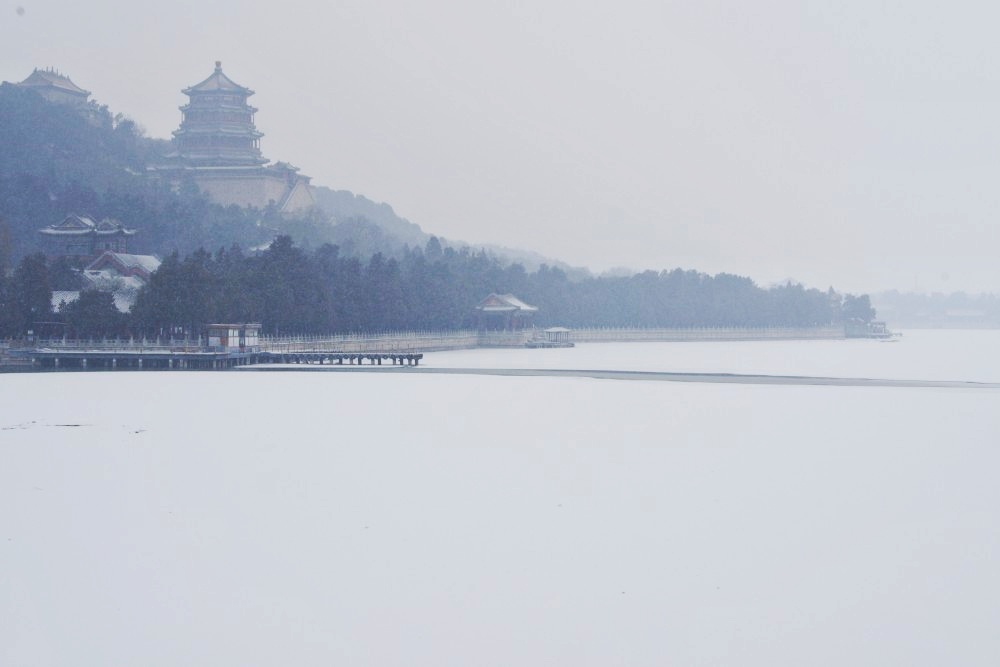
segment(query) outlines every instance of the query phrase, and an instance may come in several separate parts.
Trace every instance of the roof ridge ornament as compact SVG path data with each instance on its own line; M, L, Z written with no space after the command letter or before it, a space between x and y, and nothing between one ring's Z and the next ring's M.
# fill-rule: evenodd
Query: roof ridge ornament
M221 73L222 69L222 64L221 60L217 60L216 62L215 60L215 71Z

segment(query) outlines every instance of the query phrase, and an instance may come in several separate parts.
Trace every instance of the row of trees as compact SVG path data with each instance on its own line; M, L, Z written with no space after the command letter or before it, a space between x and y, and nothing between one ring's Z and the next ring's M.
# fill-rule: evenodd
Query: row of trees
M128 315L119 312L114 303L113 295L107 292L87 291L80 294L80 298L55 312L52 306L54 281L65 268L58 265L50 265L43 254L32 254L23 258L9 276L0 263L0 338L20 338L29 332L49 335L67 333L76 336L117 336L129 334L132 323Z
M505 264L487 253L445 248L433 237L423 249L406 249L399 259L376 253L366 261L342 254L336 245L324 245L311 252L294 245L290 237L281 236L260 254L245 254L236 246L212 254L201 249L182 258L177 252L168 256L138 297L129 315L118 315L109 294L90 293L54 314L49 308L51 278L43 255L31 255L23 260L4 285L4 316L0 329L6 336L21 334L35 322L61 321L70 335L162 335L176 330L196 334L212 321L262 322L266 333L331 333L418 329L455 329L475 326L475 305L490 292L512 293L540 308L537 325L675 327L704 326L816 326L875 317L867 298L821 291L790 284L763 290L747 278L726 274L711 276L693 271L645 272L629 277L605 277L570 280L562 270L545 266L530 274L519 264Z

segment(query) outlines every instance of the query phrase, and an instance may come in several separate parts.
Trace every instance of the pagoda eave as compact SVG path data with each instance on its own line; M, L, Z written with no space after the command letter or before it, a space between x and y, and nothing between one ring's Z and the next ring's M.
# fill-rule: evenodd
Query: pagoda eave
M243 95L249 97L255 94L255 91L242 87L230 89L222 88L207 90L199 90L195 88L185 88L181 92L189 97L206 96L233 94Z
M259 109L250 105L228 104L218 104L210 106L212 109L223 110L228 110L255 113L259 111ZM185 112L193 110L201 110L207 108L207 105L193 105L189 103L178 108L180 111Z
M255 130L249 132L241 129L238 130L221 127L217 127L202 129L196 129L188 127L182 130L174 130L173 135L178 138L182 137L217 136L221 135L228 137L246 137L249 139L259 139L264 136L264 132L259 132Z

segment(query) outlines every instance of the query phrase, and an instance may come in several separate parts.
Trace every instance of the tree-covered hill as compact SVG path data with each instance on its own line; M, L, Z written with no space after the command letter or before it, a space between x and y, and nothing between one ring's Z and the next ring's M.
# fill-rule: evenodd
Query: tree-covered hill
M515 263L509 253L450 246L396 215L392 208L346 192L319 188L320 209L292 219L274 211L223 207L209 201L191 182L175 190L146 175L146 166L167 150L167 142L147 138L134 122L93 103L82 110L47 102L33 92L3 84L0 95L0 335L19 336L34 321L63 316L82 335L95 321L122 331L154 331L177 326L193 329L210 320L262 321L266 331L309 332L468 327L474 304L491 292L511 292L541 307L537 323L576 326L730 326L821 325L874 316L867 300L790 284L763 290L746 277L679 270L599 277L540 262L537 254ZM39 254L39 230L71 213L112 218L139 230L132 251L158 254L166 260L141 294L131 317L107 317L108 301L89 297L64 313L51 313L44 295L60 285L66 267L49 265Z
M338 244L343 254L366 258L377 252L400 258L406 247L422 247L431 238L419 226L397 215L390 206L347 191L316 187L318 210L292 218L272 211L218 206L202 195L192 183L175 192L161 182L146 178L146 167L171 150L169 141L148 138L134 121L92 102L82 110L50 102L31 91L5 83L0 89L0 263L17 262L22 256L41 249L37 230L72 214L115 218L140 232L134 239L134 251L164 256L175 250L185 254L202 247L217 248L238 244L246 249L268 244L277 234L291 234L304 247L318 247L325 243ZM520 261L533 269L547 260L533 253L498 248L490 250L510 261ZM460 241L446 245L465 246Z
M47 101L32 91L4 83L0 89L0 242L7 246L0 251L11 263L40 248L37 230L74 213L100 219L108 216L140 231L134 240L134 251L164 255L174 251L189 253L201 247L216 248L238 244L249 249L269 242L280 233L292 234L302 244L315 247L332 241L349 247L352 235L359 253L400 251L405 243L359 216L376 212L378 207L357 207L357 215L347 216L340 225L334 225L321 210L295 217L279 215L274 211L224 207L211 202L191 183L174 191L164 183L146 177L146 166L169 151L169 142L147 138L136 123L93 102L82 110Z
M317 205L335 221L336 227L331 242L339 244L343 252L350 254L357 252L363 257L379 252L398 257L406 245L412 248L423 247L433 235L426 232L418 225L398 215L389 204L375 202L364 196L347 191L319 186L315 188ZM590 276L590 271L531 251L488 244L471 244L461 240L447 239L436 236L441 244L459 250L466 247L471 253L482 249L508 263L518 263L533 272L544 264L562 269L574 278Z

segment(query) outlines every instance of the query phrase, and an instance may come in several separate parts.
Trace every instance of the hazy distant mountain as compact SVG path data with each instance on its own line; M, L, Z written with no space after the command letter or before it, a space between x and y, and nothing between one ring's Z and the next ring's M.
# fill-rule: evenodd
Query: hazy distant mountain
M369 254L376 251L389 252L404 245L423 248L432 235L426 232L418 225L398 215L389 204L372 201L365 196L342 190L336 190L323 186L315 186L316 202L325 214L333 217L335 242L341 245L348 244L345 250L351 254ZM508 262L520 263L529 271L537 270L542 264L559 267L572 277L589 275L588 271L542 255L536 252L488 244L473 244L463 241L438 237L443 244L458 249L465 247L484 250ZM377 226L382 233L376 233L362 222L367 221Z
M316 204L338 224L353 219L363 218L377 225L387 234L402 243L414 247L423 247L430 238L419 226L397 215L389 204L375 202L362 195L343 190L336 190L323 186L315 186Z
M1000 328L1000 295L992 294L968 294L963 292L926 294L916 293L903 293L894 290L872 294L871 299L881 318L885 320L892 326L908 328L931 328L976 329Z

